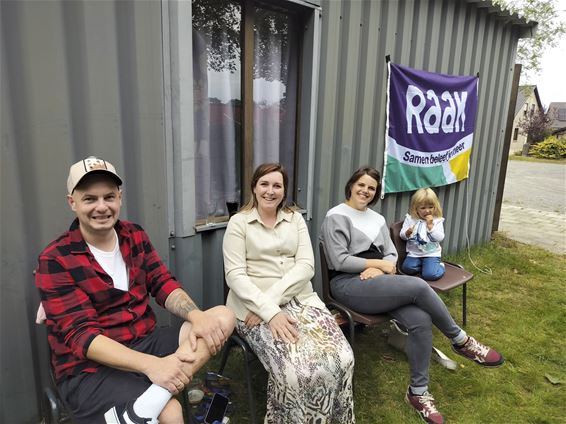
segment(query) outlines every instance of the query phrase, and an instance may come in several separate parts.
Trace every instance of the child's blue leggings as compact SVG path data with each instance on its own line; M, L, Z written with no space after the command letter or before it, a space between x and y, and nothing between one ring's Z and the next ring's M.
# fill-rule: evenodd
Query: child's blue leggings
M408 275L415 275L420 274L424 280L433 281L440 279L445 274L445 268L440 257L413 257L407 256L404 261L401 267L402 272Z

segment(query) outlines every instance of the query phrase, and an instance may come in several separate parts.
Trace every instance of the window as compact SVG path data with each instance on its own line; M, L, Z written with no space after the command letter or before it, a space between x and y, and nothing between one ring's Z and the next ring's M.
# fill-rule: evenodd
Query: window
M557 112L558 118L556 118L560 121L566 121L566 108L560 108L562 109L558 109L558 114Z
M518 132L519 130L518 128L514 128L513 139L513 140L517 140L518 136Z
M532 104L531 107L530 112L530 116L532 116L534 114L535 110L535 104Z
M300 100L302 41L308 11L290 2L284 8L254 0L192 0L193 58L193 82L195 139L196 225L226 221L229 206L245 203L250 195L248 185L255 167L264 162L281 162L289 173L289 187L288 200L297 202L298 151L300 142L298 117L301 104Z

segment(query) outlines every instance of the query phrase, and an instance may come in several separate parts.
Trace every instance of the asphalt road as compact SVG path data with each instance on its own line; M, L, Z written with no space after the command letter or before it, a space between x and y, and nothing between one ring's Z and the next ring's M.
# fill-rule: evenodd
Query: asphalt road
M528 162L508 160L507 171L504 190L503 202L512 205L538 210L566 214L566 165L562 163L560 164Z

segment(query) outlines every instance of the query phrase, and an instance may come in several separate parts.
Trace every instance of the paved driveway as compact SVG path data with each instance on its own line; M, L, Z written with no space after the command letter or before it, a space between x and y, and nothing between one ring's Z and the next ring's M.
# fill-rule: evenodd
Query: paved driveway
M499 229L512 239L544 248L557 253L566 254L566 164L525 162L509 160L508 164Z

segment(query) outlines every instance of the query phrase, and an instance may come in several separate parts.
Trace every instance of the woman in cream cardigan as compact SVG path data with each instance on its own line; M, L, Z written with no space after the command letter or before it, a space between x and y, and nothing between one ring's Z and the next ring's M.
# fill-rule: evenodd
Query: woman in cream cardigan
M251 183L252 199L230 220L223 241L223 250L226 280L230 289L226 305L236 313L238 332L250 345L269 374L266 423L354 423L352 381L354 360L352 350L333 317L314 291L310 280L314 274L314 256L306 224L300 213L293 210L286 205L288 179L285 169L278 163L268 163L259 166L255 171Z

